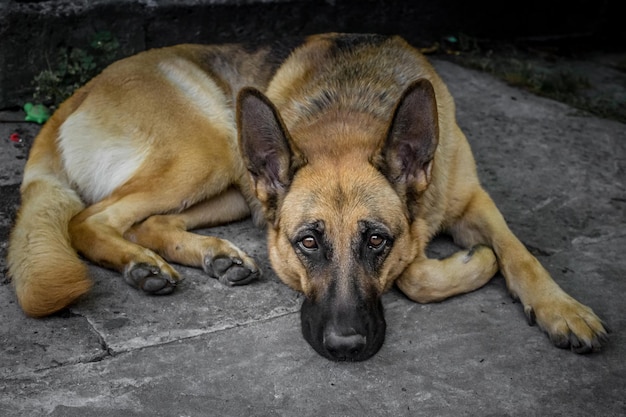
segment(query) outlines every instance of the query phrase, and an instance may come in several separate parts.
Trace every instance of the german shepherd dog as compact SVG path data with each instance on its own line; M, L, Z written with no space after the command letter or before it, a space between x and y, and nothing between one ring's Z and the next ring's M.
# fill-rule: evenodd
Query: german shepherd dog
M366 360L382 346L386 327L380 296L395 283L406 296L419 303L435 302L482 287L500 270L513 297L520 299L529 322L538 324L557 346L584 353L599 349L608 337L602 321L588 308L565 293L508 228L502 215L479 183L471 150L456 122L453 98L426 59L399 37L347 34L314 35L293 49L250 48L234 45L211 46L183 45L148 51L115 63L69 98L43 127L32 148L22 181L22 205L10 240L9 269L21 307L30 316L45 316L64 308L90 289L91 281L78 253L92 262L119 271L127 283L150 294L169 294L181 277L168 262L198 267L227 285L244 285L261 274L253 259L226 240L194 234L187 230L227 223L250 216L267 227L269 258L280 280L306 296L300 312L303 336L318 353L332 360ZM424 252L429 241L439 232L448 232L463 250L443 260L429 259Z

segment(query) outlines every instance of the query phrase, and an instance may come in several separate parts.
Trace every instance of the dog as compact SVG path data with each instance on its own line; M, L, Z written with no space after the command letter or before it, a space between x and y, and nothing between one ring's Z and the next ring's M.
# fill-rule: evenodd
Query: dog
M519 299L530 323L537 323L557 346L581 353L598 350L608 340L605 325L590 309L566 294L507 227L504 218L479 182L470 146L456 123L453 98L424 56L398 36L332 33L310 36L298 45L251 47L236 45L181 45L147 51L114 63L64 102L42 129L30 151L21 188L22 202L11 236L8 257L9 271L21 307L29 316L46 316L67 307L90 289L91 281L78 253L94 263L119 271L128 284L152 295L170 294L181 277L170 263L199 267L226 285L245 285L260 276L255 260L228 241L188 231L252 217L256 224L267 228L268 253L274 271L284 283L305 295L301 310L302 334L316 352L332 360L360 361L372 357L384 343L386 325L380 296L395 284L409 298L420 303L435 302L480 288L500 270L513 297ZM429 259L424 252L429 241L438 233L448 232L462 250L443 260Z

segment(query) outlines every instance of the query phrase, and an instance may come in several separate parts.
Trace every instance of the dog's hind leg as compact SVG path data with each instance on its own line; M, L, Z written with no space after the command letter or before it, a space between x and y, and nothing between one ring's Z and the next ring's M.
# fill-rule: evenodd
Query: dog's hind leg
M179 214L155 215L134 226L125 234L126 238L142 246L152 249L169 261L189 266L201 267L211 276L218 279L225 285L239 285L246 284L260 276L260 270L252 258L227 240L187 232L189 230L201 227L208 227L242 219L250 215L250 210L244 198L236 188L230 188L221 194L203 202L199 203Z
M430 259L423 256L416 260L407 267L396 283L403 293L416 302L424 303L440 301L458 294L470 292L483 286L497 273L498 269L495 255L488 246L478 245L469 250L460 251L444 259Z
M607 332L601 320L586 306L580 303L563 291L539 262L514 235L508 227L503 217L492 200L483 189L477 188L458 223L450 230L458 243L465 245L485 244L493 248L497 258L500 270L513 297L521 299L529 324L537 323L549 336L554 344L560 347L569 347L580 354L598 349L606 340Z

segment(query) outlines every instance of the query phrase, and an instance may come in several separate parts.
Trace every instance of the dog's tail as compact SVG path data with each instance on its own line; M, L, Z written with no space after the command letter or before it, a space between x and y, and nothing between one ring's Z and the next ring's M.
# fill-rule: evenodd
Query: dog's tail
M21 205L14 228L10 237L7 259L8 263L8 272L14 286L19 303L27 315L38 317L49 315L64 308L89 290L92 285L86 265L81 261L71 244L68 228L71 218L84 209L84 204L65 178L62 171L60 158L56 145L58 129L75 100L71 100L64 104L44 126L35 141L30 153L21 188Z

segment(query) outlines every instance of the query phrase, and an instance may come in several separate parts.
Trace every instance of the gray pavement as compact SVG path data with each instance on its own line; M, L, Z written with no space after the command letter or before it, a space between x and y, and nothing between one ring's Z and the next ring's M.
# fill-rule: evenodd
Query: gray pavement
M488 76L441 61L434 62L456 99L459 122L474 149L481 179L505 215L513 230L569 293L594 309L613 329L609 345L599 353L583 356L553 347L541 330L527 325L521 307L510 299L499 275L481 290L436 304L416 305L394 289L384 297L388 328L386 341L380 352L368 361L357 363L333 363L317 355L301 337L298 312L302 297L279 282L268 266L263 231L254 229L249 221L205 231L229 238L256 257L264 270L264 279L245 287L227 288L194 269L179 267L186 278L172 296L148 297L128 287L117 273L91 266L95 286L91 293L67 311L53 317L36 320L23 316L5 275L0 276L0 416L322 416L626 416L626 256L626 125L581 113L565 105L514 89ZM6 253L6 234L17 203L17 189L28 145L11 143L8 136L17 131L28 144L39 127L13 121L15 112L0 114L0 231L0 254ZM430 246L431 256L444 256L455 248L443 237Z

